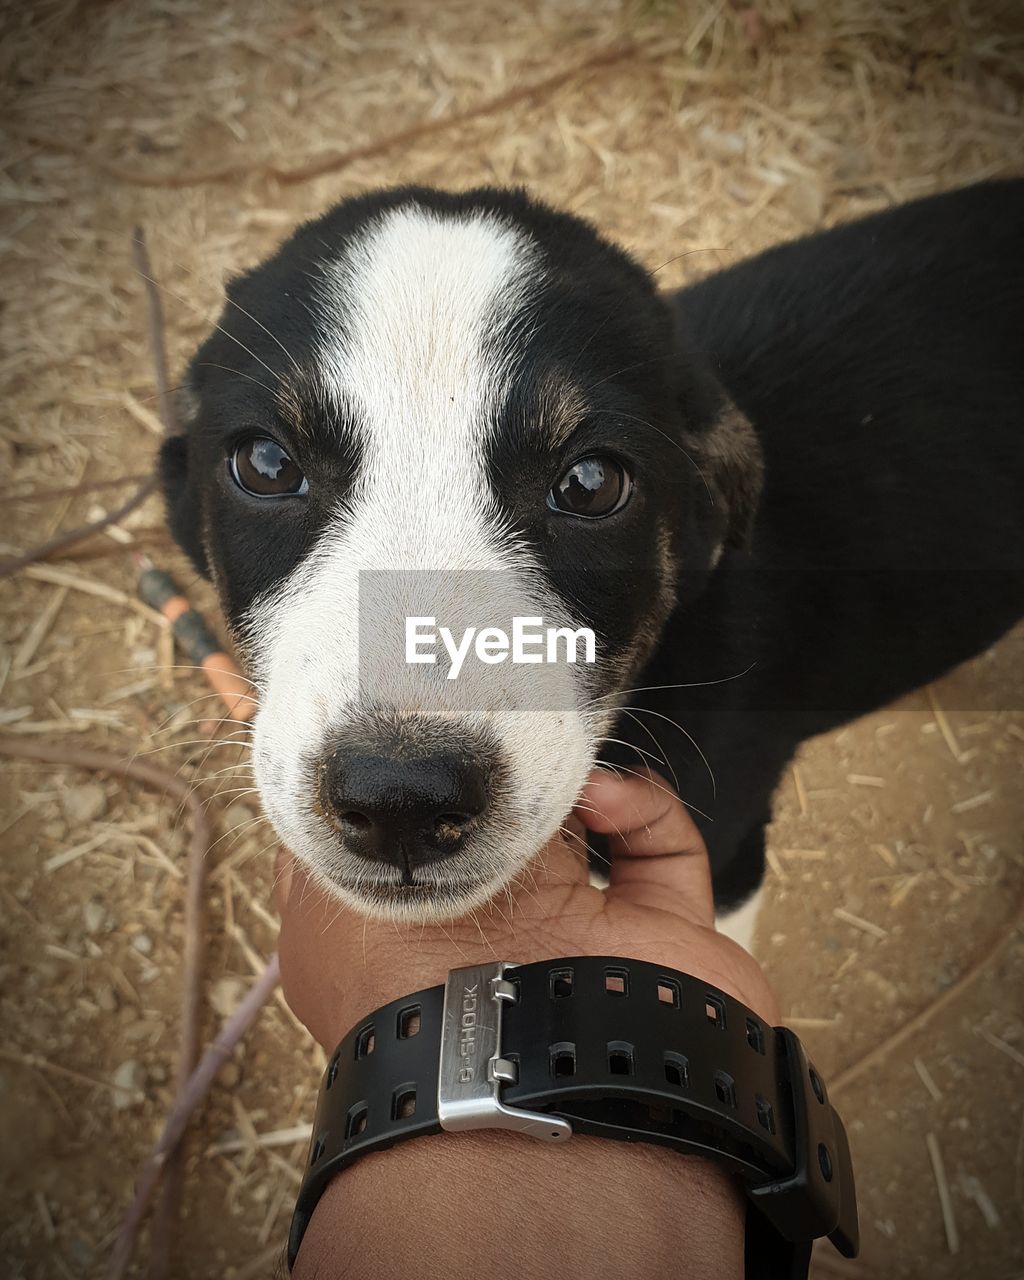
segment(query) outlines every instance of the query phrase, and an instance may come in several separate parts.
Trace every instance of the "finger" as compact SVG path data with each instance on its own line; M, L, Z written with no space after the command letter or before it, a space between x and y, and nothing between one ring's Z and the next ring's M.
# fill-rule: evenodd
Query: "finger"
M594 770L580 795L575 811L590 830L607 833L612 857L609 892L638 904L671 911L703 924L713 926L714 912L710 872L706 849L699 832L672 788L652 770L643 770L625 778L606 769Z
M612 854L635 857L679 853L705 854L704 845L699 832L676 793L666 781L651 769L640 769L626 776L605 768L597 768L591 773L574 808L574 813L588 829L608 834Z

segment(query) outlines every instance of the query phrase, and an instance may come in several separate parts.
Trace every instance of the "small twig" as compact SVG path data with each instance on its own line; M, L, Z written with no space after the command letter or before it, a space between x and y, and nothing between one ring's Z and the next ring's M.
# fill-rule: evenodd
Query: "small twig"
M110 1280L120 1280L134 1251L135 1241L148 1205L169 1155L176 1150L194 1112L208 1092L218 1072L254 1021L277 987L279 979L278 958L275 954L227 1021L190 1076L171 1109L163 1131L139 1174L132 1203L124 1219L115 1244L110 1267Z
M234 1280L261 1280L271 1274L284 1274L283 1264L281 1272L271 1272L271 1266L279 1259L283 1258L284 1250L282 1245L278 1243L263 1250L245 1263L234 1274Z
M949 720L939 702L932 686L928 685L925 690L934 718L946 745L954 759L959 763L963 763L961 750Z
M209 1151L215 1154L232 1154L248 1150L251 1145L262 1147L293 1146L298 1142L307 1142L311 1135L311 1123L303 1123L284 1129L256 1133L253 1143L244 1138L224 1138L211 1145Z
M56 1240L56 1231L51 1213L43 1193L37 1190L34 1195L34 1199L42 1224L46 1240L50 1243Z
M1024 1054L1006 1041L982 1028L976 1028L976 1032L992 1046L1002 1052L1019 1066L1024 1067Z
M968 1174L961 1170L958 1179L961 1190L975 1203L988 1229L992 1230L1000 1228L1001 1222L1000 1215L996 1206L978 1177Z
M879 939L883 939L888 936L888 931L884 928L871 921L865 919L840 907L835 907L832 914L835 918L862 932Z
M0 1045L0 1058L32 1069L50 1073L73 1082L81 1086L97 1088L118 1095L129 1093L136 1099L141 1098L141 1094L124 1089L110 1081L92 1077L31 1053L23 1053Z
M955 1256L959 1251L959 1237L955 1219L950 1191L938 1142L934 1134L928 1133L926 1137L926 1144L932 1168L938 1196L949 1253Z
M154 277L143 228L137 225L133 230L132 241L133 258L137 273L143 281L147 299L150 346L154 369L157 407L165 436L170 437L177 434L178 430L170 388L170 379L166 354L165 329L160 293Z
M48 489L37 489L26 491L16 490L0 491L0 505L12 502L42 502L94 493L103 490L122 487L131 484L140 484L149 477L145 474L134 473L112 478L106 478Z
M69 588L60 586L51 596L26 633L11 662L11 669L17 676L22 676L48 635L67 596Z
M241 926L236 924L233 930L234 936L254 975L260 973L266 962L262 958L249 943ZM276 1002L301 1036L307 1030L293 1011L284 994L282 989L275 993Z
M961 814L986 805L991 802L995 794L995 789L990 789L953 804L950 808L950 813Z
M87 544L79 544L68 548L61 553L61 560L72 562L96 560L108 557L125 551L125 545L117 542L102 542L94 541ZM170 545L169 533L165 525L133 528L131 546L135 549Z
M38 561L50 558L73 545L119 521L136 509L155 491L159 481L155 474L145 480L125 502L102 517L86 523L46 540L16 556L4 559L0 565L0 579L5 578Z
M398 130L381 138L342 151L328 150L297 167L285 168L267 163L233 165L212 170L162 175L138 171L102 161L96 161L105 173L121 181L141 186L179 188L216 182L235 181L258 173L287 185L302 182L330 173L335 173L357 161L376 157L395 148L499 112L553 91L579 76L645 54L656 58L660 52L632 39L616 42L586 57L571 67L484 100L466 109Z
M959 979L906 1022L900 1028L839 1074L830 1084L830 1092L833 1096L854 1083L896 1049L916 1036L929 1021L961 995L1004 950L1024 922L1024 898L1022 896L1004 928L973 962Z
M1024 1202L1024 1112L1022 1112L1021 1121L1014 1161L1014 1188L1015 1200L1019 1203Z
M942 1093L936 1084L931 1074L926 1065L919 1057L915 1057L914 1062L915 1069L924 1086L934 1101L941 1102L943 1097Z
M153 764L123 759L110 753L52 743L33 742L7 736L0 738L0 755L28 758L50 763L116 774L158 787L177 798L190 815L192 829L185 897L185 939L181 1025L177 1073L179 1101L187 1086L198 1052L202 978L203 923L205 900L205 865L212 834L204 803L193 783ZM162 1205L161 1222L167 1220L169 1211L176 1206L166 1199ZM177 1187L174 1165L169 1165L167 1173L171 1187Z
M169 436L175 434L176 430L167 364L162 307L158 290L155 283L142 229L137 227L133 233L133 256L137 270L144 282L148 301L149 329L158 406L165 433ZM100 518L73 528L46 540L20 554L0 561L0 580L40 560L47 559L118 522L140 506L158 488L159 478L155 473L146 477L127 500Z
M808 796L802 778L799 766L793 764L791 772L801 815L806 816L809 811Z
M167 620L159 613L132 596L101 581L96 580L59 566L37 565L26 568L26 577L84 593L130 609L160 626L167 627Z

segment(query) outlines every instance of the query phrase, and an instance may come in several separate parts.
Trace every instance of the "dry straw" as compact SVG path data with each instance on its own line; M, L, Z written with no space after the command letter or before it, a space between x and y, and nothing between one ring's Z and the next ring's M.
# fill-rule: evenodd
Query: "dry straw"
M0 555L12 558L85 522L98 501L126 537L176 566L156 500L119 515L117 506L152 470L156 412L141 292L127 247L131 227L144 223L166 305L172 382L220 309L224 279L261 258L294 225L355 190L400 181L441 184L516 183L595 220L672 286L784 238L914 197L983 178L1021 172L1024 9L1013 0L942 5L923 0L646 0L538 0L517 6L490 0L201 4L188 0L92 5L75 0L41 0L5 10L0 53L2 311L0 315L0 455L5 471ZM871 815L905 785L903 775L865 759L836 775L850 811L870 803L864 829L824 845L813 824L831 801L817 782L828 744L794 770L779 800L793 811L790 835L774 855L790 894L806 893L826 920L837 907L843 1019L807 991L805 1033L829 1053L869 1009L872 1029L903 1028L833 1080L854 1102L870 1068L905 1061L911 1089L922 1092L914 1054L944 1083L938 1049L952 1033L935 1015L964 1006L968 986L1008 961L1021 910L1012 906L1010 870L990 871L977 850L1004 800L991 778L1024 744L1024 728L1004 716L977 717L977 736L936 697L934 740L950 767L949 793L926 799L938 822L953 809L970 837L972 866L944 865L969 895L908 854L901 831L872 825ZM136 601L127 545L101 532L56 560L10 577L0 686L13 750L56 731L121 758L158 749L174 769L219 771L231 744L209 742L193 723L205 715L201 677L169 665L163 629ZM179 856L158 797L115 793L105 820L126 838L85 848L100 827L47 836L73 779L20 767L12 777L13 810L0 828L12 852L0 870L3 910L24 929L26 970L49 945L78 954L52 921L70 918L90 896L159 938L182 905L180 880L160 869L146 881L137 831ZM87 1082L106 1081L119 1059L79 1007L97 970L136 1020L153 1007L174 1027L178 971L173 945L146 961L114 935L38 998L14 991L20 1039L9 1047L58 1113L84 1129L90 1113L62 1095L45 1044L69 1037ZM192 1171L189 1209L226 1202L240 1211L202 1228L241 1255L240 1274L265 1275L287 1214L290 1162L257 1144L254 1150L202 1157ZM210 979L246 981L275 939L254 905L268 893L267 833L244 813L226 818L228 796L211 803L210 819L238 832L214 853L227 869L210 881ZM972 929L937 913L934 932L951 938L955 979L933 1005L931 975L910 975L902 1004L875 1018L862 958L895 948L909 915L937 883L970 904ZM249 1041L264 1079L229 1086L268 1131L292 1131L309 1117L310 1096L286 1103L295 1081L315 1078L313 1052L274 1004ZM95 1178L70 1182L58 1215L48 1195L12 1248L27 1257L62 1249L68 1232L92 1243L100 1276L130 1188L127 1171L116 1197ZM134 1129L129 1111L105 1135L126 1171L146 1148L167 1107L152 1088ZM862 903L845 900L832 871L859 840ZM222 1086L203 1115L207 1146L235 1122ZM936 1208L928 1274L947 1275L945 1228ZM967 1029L964 1038L1019 1072L1012 1054ZM967 1211L957 1215L961 1263L971 1254ZM869 877L881 870L899 877L868 902ZM23 848L38 848L38 866L24 871ZM993 1264L1010 1273L1012 1240ZM214 786L249 785L226 771ZM935 1129L948 1162L953 1140Z

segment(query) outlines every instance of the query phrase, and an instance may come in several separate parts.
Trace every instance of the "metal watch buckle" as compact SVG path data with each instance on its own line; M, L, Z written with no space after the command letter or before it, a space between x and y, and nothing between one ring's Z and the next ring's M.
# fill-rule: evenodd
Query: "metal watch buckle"
M517 966L501 961L489 964L450 970L445 986L438 1082L438 1116L442 1129L453 1132L492 1128L515 1130L548 1142L564 1141L572 1135L571 1125L560 1117L508 1107L501 1100L502 1084L517 1082L516 1064L503 1056L502 1017L505 1004L517 1001L517 988L504 974Z

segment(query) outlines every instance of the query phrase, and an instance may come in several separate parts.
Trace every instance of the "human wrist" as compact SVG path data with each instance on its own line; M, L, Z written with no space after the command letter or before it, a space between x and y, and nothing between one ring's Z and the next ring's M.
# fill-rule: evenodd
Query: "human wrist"
M633 1274L639 1278L673 1274L685 1258L685 1273L694 1280L726 1280L743 1275L744 1197L734 1178L714 1162L652 1146L578 1137L564 1146L548 1145L508 1132L478 1132L427 1137L366 1157L332 1180L312 1217L295 1268L295 1280L352 1273L373 1280L408 1274L450 1280L479 1275L483 1267L514 1268L520 1280L589 1278L599 1274Z
M280 940L283 983L288 1002L328 1053L354 1025L383 1004L444 983L450 969L502 959L521 965L572 955L611 955L663 965L697 977L750 1007L771 1026L779 1021L776 1001L756 960L712 929L692 926L632 933L608 928L603 920L577 922L552 904L545 919L519 918L510 923L495 909L484 909L471 921L459 921L441 926L382 926L373 921L353 928L344 938L344 962L326 966L309 953L308 937L320 937L334 908L308 900L301 928L284 928Z

